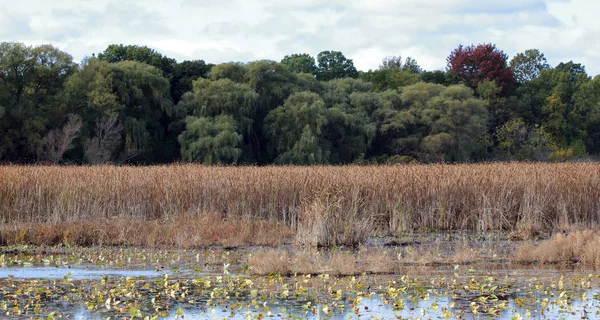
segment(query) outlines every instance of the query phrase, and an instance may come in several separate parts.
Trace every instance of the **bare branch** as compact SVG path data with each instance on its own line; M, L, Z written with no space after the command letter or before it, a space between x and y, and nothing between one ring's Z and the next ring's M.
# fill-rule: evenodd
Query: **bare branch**
M39 159L45 161L55 164L61 161L65 153L73 147L72 141L77 137L82 125L82 122L80 117L71 113L68 117L67 123L60 129L51 130L42 140L38 152Z
M114 152L122 143L121 132L123 128L122 124L119 122L117 114L109 114L97 120L95 132L95 137L86 140L84 144L84 158L87 163L96 165L109 162Z

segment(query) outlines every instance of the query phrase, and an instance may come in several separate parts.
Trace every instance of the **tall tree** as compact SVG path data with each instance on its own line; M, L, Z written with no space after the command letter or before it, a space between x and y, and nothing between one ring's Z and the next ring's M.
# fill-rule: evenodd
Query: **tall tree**
M0 106L2 106L4 115L0 119L0 157L12 161L30 161L34 160L42 139L50 130L59 126L69 113L62 99L61 91L64 83L76 69L71 56L50 45L45 45L33 47L18 43L0 43Z
M543 70L550 68L545 56L537 49L529 49L521 53L518 53L510 62L510 66L515 78L516 82L520 84L525 84L537 78Z
M173 74L171 81L171 95L175 104L179 102L183 94L192 90L194 81L200 78L207 78L210 71L213 66L212 64L207 64L202 60L186 61L188 60L175 64Z
M434 70L436 71L423 71L420 75L420 80L427 83L441 84L446 86L458 84L460 81L452 72L448 71Z
M172 76L176 61L163 55L151 48L144 46L116 44L111 44L103 52L98 54L98 59L111 63L115 63L125 61L133 61L142 62L155 67L163 72L163 75L168 78Z
M269 140L272 154L279 155L275 161L280 162L298 163L288 159L309 159L300 155L297 152L309 150L314 154L315 143L322 146L321 136L323 127L327 121L327 112L324 101L316 94L307 92L301 92L294 94L288 98L284 105L277 108L269 113L265 120L265 133ZM323 151L319 146L321 163L327 160L327 151ZM317 140L319 142L314 142L312 137ZM294 154L293 158L290 154Z
M166 129L160 121L165 117L171 117L173 106L169 90L169 82L163 75L161 71L152 66L140 62L126 61L113 64L91 58L82 68L80 72L69 79L67 86L68 104L77 110L82 116L84 123L83 127L87 137L93 137L96 120L108 114L119 113L119 120L123 125L123 144L119 153L121 157L131 158L135 154L137 162L146 163L168 161L166 152L169 147L164 138Z
M485 102L475 97L472 90L462 85L446 87L438 84L418 83L404 88L401 95L402 103L383 107L376 112L375 116L378 120L378 144L388 147L389 155L405 156L418 159L422 161L463 161L479 157L485 148L487 112Z
M208 74L208 78L215 80L224 79L228 79L235 82L242 83L246 83L246 65L241 63L229 62L231 63L225 63L213 66L211 70Z
M389 56L385 57L379 67L379 70L389 69L394 70L400 70L407 71L411 73L418 74L423 71L415 59L407 57L404 61L401 56Z
M283 65L287 66L290 71L294 73L305 73L315 75L317 74L317 69L314 57L306 53L301 54L297 54L287 55L283 58L281 62Z
M498 86L502 88L502 93L507 94L511 93L513 89L515 81L510 68L507 64L507 55L493 44L481 44L479 45L463 46L461 45L453 51L447 59L447 66L450 71L468 86L475 90L481 81L486 80L495 81Z
M202 163L206 165L215 164L225 164L236 163L243 151L238 147L242 139L241 135L237 133L235 122L231 116L227 115L220 115L214 118L200 117L186 117L186 130L179 137L181 148L182 159L185 161Z
M566 63L561 63L555 68L542 71L538 79L534 81L541 89L540 91L547 96L542 107L542 114L543 124L547 131L552 137L554 142L558 147L566 149L572 149L573 154L579 156L585 154L585 121L590 114L591 110L589 104L582 103L577 98L577 93L584 86L591 81L586 72L584 67L580 64L571 61Z
M354 65L352 59L347 59L342 52L336 51L324 51L319 53L317 57L318 64L317 79L321 81L327 81L339 78L358 78L358 72Z
M235 161L254 162L252 150L248 149L252 142L254 126L254 120L256 117L256 110L258 103L258 95L249 85L237 83L227 79L222 79L214 81L201 78L195 81L193 91L186 93L175 109L178 120L171 127L171 131L179 136L186 128L186 121L183 120L189 116L200 118L206 118L209 122L214 120L218 116L226 115L231 117L237 134L244 139L244 146L241 158L236 158Z
M230 115L234 119L238 126L246 134L252 130L253 120L257 105L258 95L249 85L236 83L228 79L222 79L214 81L200 78L194 82L193 91L186 93L180 102L176 107L176 115L182 119L188 116L203 117L215 117L221 115Z

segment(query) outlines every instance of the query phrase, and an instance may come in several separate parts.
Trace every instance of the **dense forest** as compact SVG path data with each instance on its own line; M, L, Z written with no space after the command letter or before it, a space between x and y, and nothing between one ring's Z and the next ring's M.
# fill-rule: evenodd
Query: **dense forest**
M600 76L590 78L582 65L571 61L549 66L543 53L535 49L519 53L509 61L507 54L492 44L460 46L448 54L446 70L426 71L413 58L386 57L377 70L358 71L351 60L338 51L323 51L315 58L308 54L290 54L280 62L264 60L245 63L210 64L200 60L179 62L144 46L110 45L106 50L77 64L69 54L49 45L31 47L21 43L1 43L0 48L0 163L92 164L113 163L149 164L179 162L194 162L208 164L335 164L459 162L507 160L562 161L597 156L600 151Z

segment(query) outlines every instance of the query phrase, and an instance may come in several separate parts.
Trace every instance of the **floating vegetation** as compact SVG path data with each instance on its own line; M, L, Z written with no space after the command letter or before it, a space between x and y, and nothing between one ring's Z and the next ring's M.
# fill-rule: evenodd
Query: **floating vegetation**
M485 264L459 264L427 267L406 265L404 269L386 270L382 272L361 272L361 252L338 251L313 253L331 258L328 263L355 261L353 276L344 276L345 272L330 272L302 274L288 271L257 275L253 271L252 259L273 259L275 264L294 257L294 251L254 249L230 251L219 248L200 251L103 248L92 249L56 247L21 247L6 247L0 261L0 317L19 319L187 319L252 319L275 318L294 319L315 318L412 318L416 319L461 318L496 318L503 319L600 317L600 273L585 269L567 270L531 268L518 268L504 263L495 268ZM313 256L302 253L305 258L318 259ZM318 271L328 267L312 266ZM313 261L326 263L325 259Z

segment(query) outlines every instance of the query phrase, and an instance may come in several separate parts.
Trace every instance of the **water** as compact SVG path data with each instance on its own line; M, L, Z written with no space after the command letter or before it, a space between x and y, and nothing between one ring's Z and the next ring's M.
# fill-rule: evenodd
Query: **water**
M143 316L154 315L158 307L163 313L161 319L178 319L178 312L188 319L240 319L270 317L274 318L339 319L446 318L519 319L523 318L562 319L600 319L600 275L594 270L577 269L572 267L561 269L532 267L516 269L508 264L461 266L455 270L453 266L434 268L408 267L397 275L367 275L343 278L325 277L251 277L242 272L234 274L196 272L189 269L103 269L95 267L54 267L44 266L20 267L0 267L0 311L0 318L30 319L37 300L42 306L39 316L45 318L51 312L57 312L65 318L76 319L104 319L117 316L130 318L131 307L137 308ZM114 305L105 305L106 299L119 300L117 312ZM282 296L283 290L290 290L287 297ZM253 285L245 286L244 281L253 281ZM399 290L397 294L390 293L389 289ZM17 300L17 311L11 311ZM493 300L491 291L499 297Z
M100 279L107 276L112 277L152 278L157 277L161 277L167 274L173 274L169 271L143 270L116 270L73 268L41 267L9 267L5 268L0 268L0 280L9 278L16 279L63 279L68 278L76 280L96 279Z

